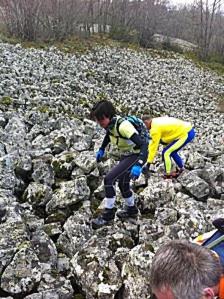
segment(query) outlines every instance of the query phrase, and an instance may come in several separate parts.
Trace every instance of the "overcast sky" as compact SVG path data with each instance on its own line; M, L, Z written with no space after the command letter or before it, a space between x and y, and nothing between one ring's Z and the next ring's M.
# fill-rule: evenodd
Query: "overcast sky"
M190 4L194 1L192 0L170 0L170 3L173 4Z
M170 3L174 5L183 4L191 4L195 1L193 0L169 0ZM222 11L224 8L224 0L221 1L222 7ZM213 0L209 0L209 3L213 3L215 1Z

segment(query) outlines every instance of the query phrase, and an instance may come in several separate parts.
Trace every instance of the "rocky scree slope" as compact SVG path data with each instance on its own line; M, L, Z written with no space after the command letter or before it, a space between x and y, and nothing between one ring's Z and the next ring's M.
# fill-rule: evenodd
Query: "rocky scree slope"
M60 53L56 48L51 48L47 51L32 49L24 49L19 45L14 46L0 43L0 254L0 298L24 298L28 299L71 298L129 299L140 298L145 299L150 297L149 272L151 261L155 250L168 239L179 238L192 239L199 233L209 230L213 219L224 214L224 156L223 133L224 115L217 111L216 102L224 93L223 79L199 68L179 55L173 54L169 57L163 58L156 52L136 52L131 50L116 48L97 48L90 53L80 56ZM148 188L138 190L136 198L141 214L139 221L135 223L115 221L112 225L93 232L90 222L104 196L102 181L107 169L117 162L109 153L103 163L96 164L95 153L103 138L103 131L87 118L89 110L98 99L110 99L122 114L141 114L146 111L155 115L169 115L191 121L195 125L197 136L193 144L182 151L188 169L176 180L162 180L161 175L163 168L160 157L156 159L155 167L156 173L150 176ZM121 206L122 200L118 191L117 207ZM145 179L140 178L138 185Z

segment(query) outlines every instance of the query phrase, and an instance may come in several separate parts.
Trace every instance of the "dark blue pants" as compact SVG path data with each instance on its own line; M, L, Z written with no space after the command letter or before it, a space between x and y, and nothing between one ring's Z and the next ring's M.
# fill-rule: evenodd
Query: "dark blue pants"
M123 198L128 198L132 196L132 192L130 188L130 171L132 167L138 160L138 154L133 154L126 156L122 156L120 162L114 167L113 167L105 177L104 180L105 194L106 198L111 198L115 196L115 190L114 186L116 182L117 181L118 181L118 185L121 192Z
M195 131L193 127L188 133L185 138L183 138L175 140L165 147L162 152L162 158L164 162L165 168L167 173L169 173L171 169L171 162L170 158L172 158L175 162L179 168L183 168L184 166L183 160L181 158L178 153L178 151L184 147L187 144L193 140L195 136Z

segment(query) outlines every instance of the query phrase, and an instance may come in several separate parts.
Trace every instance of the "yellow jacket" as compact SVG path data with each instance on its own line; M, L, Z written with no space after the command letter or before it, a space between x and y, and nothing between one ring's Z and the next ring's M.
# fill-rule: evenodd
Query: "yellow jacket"
M185 136L192 128L192 127L191 123L180 120L172 117L166 117L168 116L164 117L153 118L151 124L150 135L151 139L149 145L149 154L147 162L152 163L155 157L160 142L167 144L171 143L173 141L181 138Z

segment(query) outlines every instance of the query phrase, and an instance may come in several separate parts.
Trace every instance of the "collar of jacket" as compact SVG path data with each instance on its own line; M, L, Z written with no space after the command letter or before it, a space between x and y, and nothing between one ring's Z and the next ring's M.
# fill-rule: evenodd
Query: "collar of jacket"
M115 117L112 118L106 130L108 131L106 132L110 132L114 127L116 123L117 119L116 115Z

